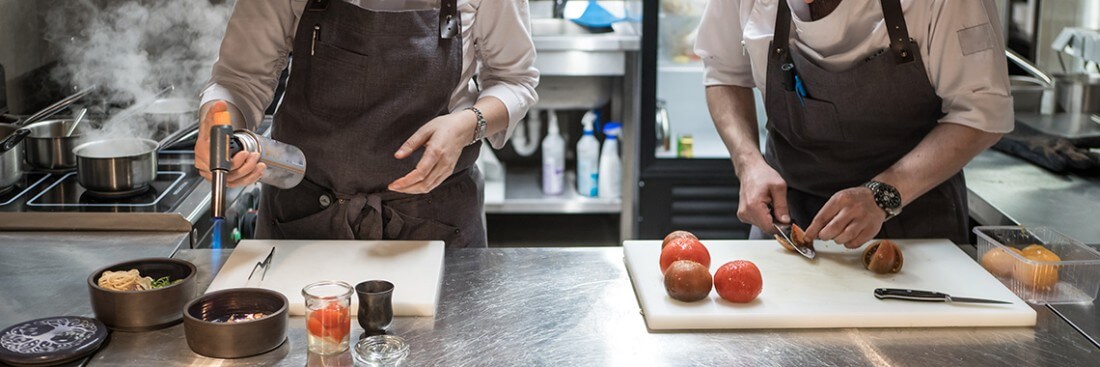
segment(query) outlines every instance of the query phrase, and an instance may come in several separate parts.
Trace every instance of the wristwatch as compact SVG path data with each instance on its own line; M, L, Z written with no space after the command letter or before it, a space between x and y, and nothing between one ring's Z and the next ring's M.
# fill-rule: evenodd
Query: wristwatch
M868 188L872 191L876 205L886 212L886 217L884 221L892 218L900 214L902 210L902 202L900 192L894 187L885 183L877 181L870 181L862 185Z
M476 143L484 138L487 125L487 121L486 121L482 112L477 108L472 106L465 109L474 112L477 118L477 123L475 129L475 134L471 142L468 143L467 146L472 145Z

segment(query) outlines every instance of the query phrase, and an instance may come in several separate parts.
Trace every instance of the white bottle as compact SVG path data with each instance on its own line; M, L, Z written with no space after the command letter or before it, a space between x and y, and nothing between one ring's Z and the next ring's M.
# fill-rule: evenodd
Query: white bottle
M558 120L555 110L548 110L548 133L541 143L542 151L542 189L545 195L559 195L564 191L565 179L564 175L565 171L565 142L559 131Z
M610 122L604 126L604 133L606 137L602 147L599 164L598 193L600 198L613 199L618 199L621 195L621 179L622 171L617 138L621 131L621 124L616 122Z
M597 117L593 111L588 111L581 120L584 127L583 135L577 144L576 152L577 156L577 172L576 174L578 194L586 197L598 197L598 191L599 156L600 144L594 134L593 126Z

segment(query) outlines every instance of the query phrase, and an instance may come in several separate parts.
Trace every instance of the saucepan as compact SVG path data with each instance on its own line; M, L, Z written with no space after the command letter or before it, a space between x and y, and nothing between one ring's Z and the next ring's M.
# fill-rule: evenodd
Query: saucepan
M77 160L73 152L73 148L86 140L82 134L85 126L89 126L91 122L84 120L71 134L67 135L69 129L74 127L75 119L51 119L30 124L25 128L31 131L26 140L26 158L29 165L35 168L48 171L68 171L77 168Z
M73 150L77 160L77 180L88 191L102 195L121 196L139 193L145 191L157 176L157 155L160 151L193 132L198 128L198 122L196 121L190 125L168 136L159 142L149 139L130 137L101 139L77 145Z
M30 131L13 124L0 124L0 191L6 190L16 184L23 176L24 171L23 164L23 150L20 144L26 136L30 134Z
M144 118L151 126L154 131L154 140L166 136L171 132L184 127L190 122L198 119L198 109L199 101L186 98L160 98L155 100L143 109L142 113Z

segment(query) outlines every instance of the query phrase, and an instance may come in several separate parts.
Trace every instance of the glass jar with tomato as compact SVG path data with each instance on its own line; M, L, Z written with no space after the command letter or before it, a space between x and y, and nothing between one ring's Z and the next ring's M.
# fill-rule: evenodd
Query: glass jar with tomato
M323 281L311 284L303 288L302 293L305 300L305 315L308 331L307 336L309 352L321 355L329 355L345 352L349 347L349 336L351 327L350 310L351 297L353 289L348 283L337 281Z

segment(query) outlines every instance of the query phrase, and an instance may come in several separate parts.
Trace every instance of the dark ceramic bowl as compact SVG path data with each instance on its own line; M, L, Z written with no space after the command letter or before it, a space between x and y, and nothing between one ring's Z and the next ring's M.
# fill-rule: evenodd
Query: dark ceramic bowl
M196 295L196 281L197 269L191 262L167 258L148 258L124 262L99 269L90 275L87 282L90 292L92 308L97 318L112 330L133 332L154 330L180 323L183 308ZM115 291L102 288L97 285L98 280L104 271L124 271L135 268L143 275L155 279L166 276L173 280L183 279L179 283L158 289L139 291Z
M288 319L288 299L279 292L256 288L238 288L213 292L196 299L187 305L184 312L184 330L188 345L195 352L205 356L217 358L240 358L266 353L278 347L286 340ZM263 313L267 315L258 319L233 323L219 322L214 320L223 320L234 314L248 314L250 313Z

